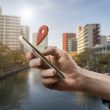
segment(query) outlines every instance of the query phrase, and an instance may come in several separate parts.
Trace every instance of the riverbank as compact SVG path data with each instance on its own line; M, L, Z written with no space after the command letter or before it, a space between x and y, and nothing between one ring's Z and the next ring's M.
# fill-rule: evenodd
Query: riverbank
M27 65L26 66L22 66L15 68L12 69L4 72L2 71L0 71L0 80L10 76L17 73L18 72L19 72L28 68L30 67Z

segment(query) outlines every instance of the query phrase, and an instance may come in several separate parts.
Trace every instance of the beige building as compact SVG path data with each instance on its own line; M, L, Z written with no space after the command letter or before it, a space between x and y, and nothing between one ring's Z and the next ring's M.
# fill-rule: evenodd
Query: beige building
M15 16L3 15L1 13L0 18L0 43L4 44L2 45L7 45L10 49L14 50L18 50L22 49L22 47L20 43L18 38L20 34L21 35L22 35L27 39L29 39L29 27L25 26L22 26L20 23L20 17ZM2 13L1 10L0 12Z
M40 51L42 52L45 48L46 47L48 46L48 35L37 47L37 33L33 33L32 36L32 43L34 46L35 47Z
M77 30L77 52L78 54L85 51L86 48L91 48L95 46L96 45L101 43L100 30L100 24L88 24L84 26L79 26Z

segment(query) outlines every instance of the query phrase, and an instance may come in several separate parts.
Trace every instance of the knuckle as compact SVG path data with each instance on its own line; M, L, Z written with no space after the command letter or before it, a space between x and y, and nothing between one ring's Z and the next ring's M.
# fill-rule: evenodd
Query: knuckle
M37 58L30 60L29 65L30 67L34 67L33 68L38 66L39 64L37 60Z
M43 78L43 84L46 85L50 85L56 83L58 80L55 78Z
M56 76L55 72L53 71L55 70L46 69L48 70L43 70L40 72L41 74L40 73L41 77L45 78L48 77L48 78L51 77L49 78Z
M32 62L33 66L37 67L38 65L38 67L42 65L42 62L40 58L36 58L32 60Z
M26 54L26 58L29 60L31 60L33 58L33 54L31 52L27 52Z
M64 55L68 54L67 53L67 51L63 50Z
M40 76L43 78L47 76L46 74L46 70L41 70L40 72Z
M51 77L57 76L54 74L56 73L51 73L50 76Z
M67 51L63 50L63 56L68 57L68 52Z
M51 84L51 82L49 80L45 79L42 80L43 85L45 85L46 86Z
M37 58L35 61L36 64L41 65L42 65L43 62L42 61L40 58Z
M56 73L56 70L55 69L51 69L52 72L55 73Z
M51 76L55 76L56 70L52 69L48 70Z

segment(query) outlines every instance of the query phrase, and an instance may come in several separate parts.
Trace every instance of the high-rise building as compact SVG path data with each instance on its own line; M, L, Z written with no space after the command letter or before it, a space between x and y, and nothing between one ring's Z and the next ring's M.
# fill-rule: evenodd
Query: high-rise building
M35 47L40 51L42 51L40 52L44 51L45 47L49 46L48 45L48 35L37 47L37 33L33 33L32 38L32 43L34 46Z
M85 51L86 48L91 48L98 44L102 43L101 42L100 28L100 24L88 24L84 26L79 26L77 30L77 52L78 54Z
M19 42L18 41L18 37L20 34L20 17L10 16L4 15L0 15L0 42L4 45L6 45L13 50L15 50L19 48L20 48Z
M74 33L63 33L63 50L65 50L69 52L77 51L77 45L76 34Z
M18 38L21 34L22 35L27 39L29 39L29 28L26 26L22 26L20 23L20 17L15 16L3 15L1 13L0 18L0 43L4 44L2 45L7 45L10 49L15 50L19 50L21 49L21 45Z

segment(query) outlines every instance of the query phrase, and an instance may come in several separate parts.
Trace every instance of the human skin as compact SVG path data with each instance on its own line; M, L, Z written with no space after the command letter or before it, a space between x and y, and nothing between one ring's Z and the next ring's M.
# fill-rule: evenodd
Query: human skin
M53 68L49 69L48 69L46 65L40 58L36 58L31 51L26 54L26 56L29 61L29 63L30 67L35 68L40 70L40 74L42 78L42 81L45 87L48 87L46 88L62 91L77 91L86 92L95 96L99 96L98 97L110 100L110 76L107 75L94 72L84 69L80 68L75 62L72 58L66 51L55 48L46 48L43 54L48 60L59 68L64 74L65 78L63 79L59 79L56 74L56 72Z

